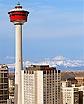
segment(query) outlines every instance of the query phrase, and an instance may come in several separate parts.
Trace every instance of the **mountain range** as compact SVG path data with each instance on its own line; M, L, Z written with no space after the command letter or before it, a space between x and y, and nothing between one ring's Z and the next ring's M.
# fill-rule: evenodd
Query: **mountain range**
M24 62L24 66L30 66L32 64L37 65L35 64L40 65L49 65L53 67L55 67L62 70L84 70L84 60L72 60L68 58L61 56L56 56L56 57L49 59L51 58L46 58L42 61L37 63L32 63L29 61Z

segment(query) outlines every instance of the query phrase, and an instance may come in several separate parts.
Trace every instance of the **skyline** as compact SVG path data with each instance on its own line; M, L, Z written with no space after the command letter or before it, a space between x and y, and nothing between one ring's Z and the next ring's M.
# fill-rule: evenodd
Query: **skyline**
M28 22L24 25L23 34L23 60L27 60L36 61L40 60L44 58L49 58L61 55L62 56L68 57L74 59L84 59L84 45L83 47L84 41L84 30L83 32L84 26L84 21L83 16L84 18L84 10L83 6L84 2L83 0L61 0L57 1L53 0L53 1L44 0L40 1L41 0L35 0L37 1L32 0L26 1L28 0L22 1L24 0L19 0L21 5L25 8L30 12ZM1 35L0 36L0 63L12 63L14 62L15 52L15 42L14 27L12 23L10 23L8 16L8 14L7 14L10 9L14 8L18 1L14 0L5 1L5 2L2 0L0 2L0 15L1 13L0 20L1 24L0 25L1 30L0 31Z

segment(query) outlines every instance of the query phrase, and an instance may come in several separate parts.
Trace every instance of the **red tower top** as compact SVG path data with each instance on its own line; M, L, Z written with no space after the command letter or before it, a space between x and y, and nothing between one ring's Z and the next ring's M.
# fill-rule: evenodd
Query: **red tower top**
M29 12L23 9L21 5L19 3L15 6L14 10L13 8L10 12L8 12L10 18L10 22L13 22L14 24L18 23L23 24L25 22L27 22L27 19Z

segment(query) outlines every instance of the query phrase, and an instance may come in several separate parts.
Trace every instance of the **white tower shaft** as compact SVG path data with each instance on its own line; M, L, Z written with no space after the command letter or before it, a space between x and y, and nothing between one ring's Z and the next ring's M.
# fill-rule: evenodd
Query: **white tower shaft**
M14 99L15 97L15 103L13 104L22 104L22 84L21 75L21 71L23 68L22 53L22 26L26 21L27 23L27 19L29 12L23 9L21 5L18 3L15 7L15 8L8 12L10 18L10 22L14 23L15 27L16 39L16 59L15 74L15 94Z
M15 104L22 104L22 100L21 102L22 96L22 88L21 75L21 71L23 68L22 55L22 24L15 24L16 40L16 65L15 70L16 68L15 73Z

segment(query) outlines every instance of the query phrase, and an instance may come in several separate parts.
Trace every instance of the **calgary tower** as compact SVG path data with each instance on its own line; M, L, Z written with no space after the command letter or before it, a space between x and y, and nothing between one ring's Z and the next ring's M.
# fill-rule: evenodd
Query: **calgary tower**
M10 12L8 12L10 18L10 22L13 22L15 26L15 30L16 40L16 59L15 74L15 104L22 104L22 100L21 102L22 96L22 90L21 75L21 71L23 68L22 53L22 26L26 21L27 23L27 19L29 12L28 11L24 10L20 4L19 2L15 7L14 9L10 10Z

